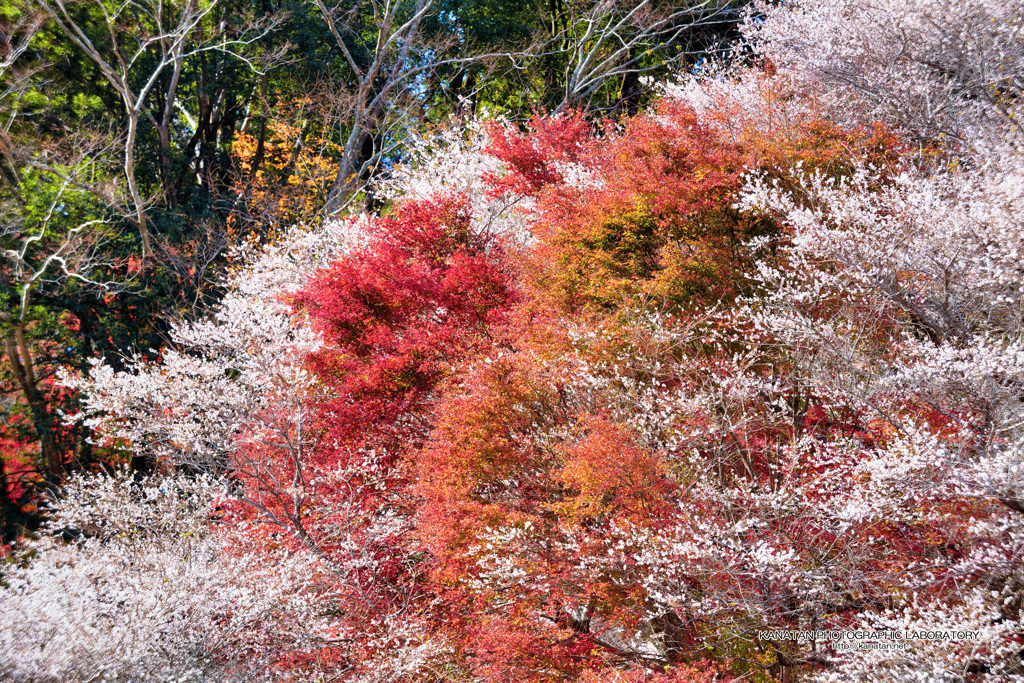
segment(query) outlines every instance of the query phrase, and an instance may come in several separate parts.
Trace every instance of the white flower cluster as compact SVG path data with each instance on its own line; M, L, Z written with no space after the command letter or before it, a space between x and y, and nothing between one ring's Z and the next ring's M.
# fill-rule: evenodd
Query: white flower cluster
M729 312L714 313L721 327L667 319L631 327L628 343L594 329L564 330L578 351L547 365L564 415L599 414L629 427L641 445L663 454L685 493L673 523L655 529L595 520L587 533L560 527L554 543L565 556L586 549L579 577L605 576L646 589L652 625L668 611L741 639L762 627L860 623L873 629L969 628L982 634L976 642L913 644L910 648L830 651L830 667L815 674L820 681L886 681L1024 680L1019 657L1024 587L1020 574L1024 533L1024 328L1024 160L1014 147L1022 8L1015 2L921 2L764 3L765 19L747 27L754 48L774 65L778 76L744 70L688 79L668 90L733 138L781 131L826 110L843 126L882 121L906 133L927 137L951 132L974 148L896 172L863 164L841 173L778 168L786 183L750 176L737 209L773 217L785 234L751 244L756 252L780 254L749 273L756 292ZM484 581L511 587L534 581L509 547L536 542L516 526L489 534L474 551ZM575 438L564 420L555 425L536 422L529 439L546 449ZM661 653L674 646L663 633L645 641Z
M83 391L83 420L100 435L160 464L161 471L178 469L229 479L231 485L167 475L136 485L124 475L75 480L54 504L54 533L30 547L25 567L4 574L0 595L0 616L6 625L0 640L0 678L16 681L193 681L281 679L288 671L274 666L277 656L298 662L311 680L340 666L351 680L381 683L415 675L444 649L426 630L409 595L389 605L373 578L381 563L381 549L408 528L408 522L384 511L364 513L351 499L386 486L374 452L352 454L348 461L322 467L314 458L319 434L309 426L311 404L323 389L307 366L308 355L323 345L303 315L294 313L288 300L319 269L367 241L373 224L365 215L331 223L314 232L296 229L271 247L239 249L238 266L225 283L228 293L208 319L178 323L158 363L129 358L125 372L97 360L87 378L64 376L64 382ZM320 655L339 645L377 654L353 667ZM227 486L239 497L228 506L242 517L215 515L209 507ZM338 493L330 500L313 499L324 489Z
M33 545L31 564L5 566L0 597L0 678L17 683L88 681L249 681L265 679L270 661L285 648L305 648L319 637L316 631L319 598L310 590L317 563L294 556L261 557L231 546L240 540L217 532L211 524L217 503L225 499L223 488L211 479L178 477L136 481L123 471L115 475L72 479L54 504L48 534Z
M746 26L747 38L756 54L805 87L804 97L816 99L843 124L886 123L895 128L929 139L950 136L971 146L980 142L1022 144L1019 106L1024 78L1024 8L1022 0L977 0L969 3L950 0L799 0L782 4L760 0Z
M65 383L83 390L83 422L105 437L125 440L134 451L173 464L187 463L204 471L221 472L230 456L245 438L260 438L267 429L288 431L302 415L302 403L315 383L304 364L308 353L319 348L321 342L302 317L293 314L286 297L300 288L314 271L365 240L369 225L367 218L353 218L331 223L316 233L295 229L280 242L257 251L241 249L236 258L243 264L224 283L228 292L209 319L178 323L171 329L172 345L163 351L159 363L149 364L139 357L128 360L128 370L117 372L103 360L95 360L88 378L64 377Z

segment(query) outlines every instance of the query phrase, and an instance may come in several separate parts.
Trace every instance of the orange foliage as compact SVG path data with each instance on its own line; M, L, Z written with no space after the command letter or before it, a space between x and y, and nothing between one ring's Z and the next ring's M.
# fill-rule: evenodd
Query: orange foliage
M665 473L665 467L657 455L636 446L628 432L621 426L603 419L584 417L582 421L586 436L565 450L563 464L554 477L566 488L564 501L551 504L550 508L561 517L579 524L599 518L613 515L643 526L649 525L667 511L665 499L671 488Z
M727 525L722 509L690 492L692 482L677 458L643 445L597 390L588 394L581 372L598 383L621 372L616 363L651 349L651 365L669 354L630 321L631 311L647 309L684 328L697 312L727 305L748 287L743 275L759 259L773 257L747 247L752 238L782 231L769 217L742 213L734 207L745 172L801 162L837 173L848 172L855 158L885 157L894 143L885 131L848 132L817 119L786 126L784 140L729 135L678 101L664 101L657 110L606 129L600 138L580 116L535 120L533 135L492 126L492 151L506 163L507 175L489 178L495 193L533 197L536 241L518 253L523 293L504 327L492 329L490 358L468 358L444 386L437 407L437 423L417 456L414 492L423 499L417 516L420 538L433 559L430 577L447 603L462 606L447 628L461 658L488 680L545 681L711 681L724 674L713 668L683 666L685 659L705 652L709 629L700 616L669 611L653 618L650 598L643 588L644 571L622 530L630 529L636 539L695 516ZM768 482L779 445L797 437L768 418L707 439L697 457L718 458L717 451L737 454L714 469L723 485L747 477ZM635 633L646 622L674 667L664 673L616 670L616 633ZM667 378L666 390L709 381L729 354L697 341L686 353L708 354L698 373ZM852 430L870 441L869 429L810 413L800 429L843 437ZM785 537L826 539L830 532L800 518L780 521L773 532ZM712 570L695 581L711 592L733 588L734 576ZM694 429L705 416L679 414L680 429ZM926 530L899 530L913 545Z
M689 309L703 308L732 299L745 289L744 273L759 256L745 246L755 237L777 233L778 229L768 217L740 212L734 206L745 173L762 170L784 178L779 168L800 164L837 173L849 172L855 159L886 165L896 159L899 147L895 138L881 126L869 131L845 131L821 118L803 118L765 127L762 121L746 123L738 112L735 120L702 117L682 101L666 99L652 112L629 119L619 128L606 123L603 140L593 135L579 116L534 120L536 132L527 136L493 125L491 151L506 163L509 173L491 179L495 192L526 195L536 198L536 247L524 258L534 296L544 307L563 312L607 312L638 298Z
M337 173L340 148L331 138L331 131L309 126L298 127L288 122L304 119L298 112L314 105L308 98L280 106L273 117L267 119L262 152L259 143L259 131L237 133L231 151L238 169L235 188L243 197L244 206L236 210L230 221L230 227L240 239L255 224L261 225L258 229L272 235L286 226L305 223L318 214ZM310 118L317 118L311 114L305 114Z
M662 674L642 669L633 669L625 671L612 670L586 671L578 678L578 683L714 683L718 681L725 683L735 679L729 678L721 678L720 667L709 662L700 662L693 665L683 665L667 668Z

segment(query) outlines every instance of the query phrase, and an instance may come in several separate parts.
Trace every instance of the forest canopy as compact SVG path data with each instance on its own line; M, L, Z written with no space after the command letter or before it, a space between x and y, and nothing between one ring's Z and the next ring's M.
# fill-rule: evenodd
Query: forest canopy
M0 677L14 681L266 681L610 683L1024 681L1024 142L1019 121L1024 73L1024 4L1018 0L825 0L817 2L377 2L252 5L34 1L0 5L1 166L4 255L5 413L0 484L6 537L0 573Z

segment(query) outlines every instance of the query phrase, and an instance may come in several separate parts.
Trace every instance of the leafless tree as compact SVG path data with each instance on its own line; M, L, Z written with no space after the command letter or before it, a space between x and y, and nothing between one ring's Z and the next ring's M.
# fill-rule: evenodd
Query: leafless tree
M644 73L664 68L694 57L694 53L689 49L691 34L734 22L737 3L726 0L687 0L665 6L650 0L635 2L624 0L600 0L574 16L565 11L546 48L563 57L565 66L563 97L554 112L560 112L568 108L586 107L597 91L617 80L623 83L622 95L628 98L630 89L635 89ZM663 53L652 59L652 54L660 49ZM666 48L675 50L675 54L667 54Z
M336 215L354 192L365 169L378 162L382 154L365 151L382 121L384 113L400 86L422 70L409 67L414 49L421 47L421 27L433 5L433 0L418 0L408 16L403 16L404 4L396 0L352 4L344 2L330 7L322 0L314 0L336 41L355 80L352 96L352 112L348 122L349 130L336 178L328 196L325 214ZM374 37L368 59L358 59L349 48L345 34L352 34L358 12L372 11Z

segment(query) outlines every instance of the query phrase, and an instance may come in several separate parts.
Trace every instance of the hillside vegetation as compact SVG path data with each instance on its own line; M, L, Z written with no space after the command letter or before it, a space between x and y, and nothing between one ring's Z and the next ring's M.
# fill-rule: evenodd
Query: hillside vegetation
M44 526L13 544L0 578L0 677L14 681L273 681L596 683L828 682L959 683L1024 681L1024 144L1019 117L1024 71L1024 4L1016 0L823 1L751 4L736 25L729 54L636 77L644 99L600 108L600 88L517 123L507 111L467 111L409 137L388 171L319 198L358 197L342 212L291 203L272 232L237 242L216 298L172 322L159 351L59 364L53 388L69 398L59 424L87 435L102 464L66 469L47 494ZM564 81L570 95L587 61Z

